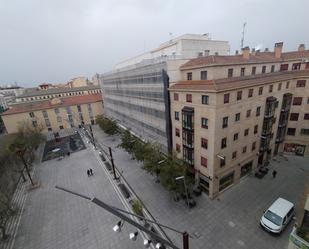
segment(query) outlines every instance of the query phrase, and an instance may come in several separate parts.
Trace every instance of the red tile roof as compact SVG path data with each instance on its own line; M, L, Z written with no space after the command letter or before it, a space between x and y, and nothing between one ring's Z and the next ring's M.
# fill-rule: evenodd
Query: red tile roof
M75 96L71 97L59 98L61 101L61 103L57 103L53 104L52 105L51 100L42 101L38 102L25 103L12 106L10 109L0 115L7 115L21 113L35 111L49 109L75 105L91 103L98 102L102 101L102 95L100 94L89 94L87 95Z
M256 76L238 77L230 78L214 80L187 81L181 81L173 85L169 88L170 90L203 91L217 91L230 90L238 88L248 87L252 86L265 84L278 81L289 80L296 78L303 77L309 77L309 70L303 70L299 71L289 71L273 73L254 75Z
M309 58L309 50L305 50L303 51L299 51L285 52L281 54L281 58L275 58L275 52L259 52L254 55L251 53L249 59L245 59L242 54L237 55L217 56L211 56L199 57L191 60L181 66L181 69L188 69L198 67L215 65L232 64L241 64L252 63L275 62L280 62L286 60L302 58Z

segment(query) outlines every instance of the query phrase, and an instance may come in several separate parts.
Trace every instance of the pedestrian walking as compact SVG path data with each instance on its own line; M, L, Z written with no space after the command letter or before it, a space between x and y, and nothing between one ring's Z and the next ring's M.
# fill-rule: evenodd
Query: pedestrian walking
M273 178L276 178L277 172L276 170L273 170L272 174Z
M93 175L93 171L90 167L89 171L91 176Z
M90 170L88 168L87 172L88 178L90 175Z

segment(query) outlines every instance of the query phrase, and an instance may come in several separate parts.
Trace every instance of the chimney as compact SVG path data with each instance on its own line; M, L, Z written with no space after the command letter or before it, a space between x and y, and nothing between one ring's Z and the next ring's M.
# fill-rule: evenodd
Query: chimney
M298 48L298 51L304 51L305 49L305 44L300 44Z
M239 51L237 49L235 52L235 55L238 55L239 53Z
M249 59L250 57L250 49L247 45L247 47L244 47L242 50L243 54L243 58L245 59Z
M251 51L252 55L256 55L256 51L255 48L254 49L253 47Z
M269 48L265 48L264 52L269 52Z
M281 58L281 55L283 46L283 42L277 42L279 43L275 43L275 49L274 47L275 53L275 58L279 58L277 59Z

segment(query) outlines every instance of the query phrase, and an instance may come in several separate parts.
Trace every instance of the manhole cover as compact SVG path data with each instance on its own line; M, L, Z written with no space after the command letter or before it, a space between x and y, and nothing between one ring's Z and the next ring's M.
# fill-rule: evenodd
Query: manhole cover
M244 241L240 240L238 240L237 243L238 244L241 246L245 246L245 245Z

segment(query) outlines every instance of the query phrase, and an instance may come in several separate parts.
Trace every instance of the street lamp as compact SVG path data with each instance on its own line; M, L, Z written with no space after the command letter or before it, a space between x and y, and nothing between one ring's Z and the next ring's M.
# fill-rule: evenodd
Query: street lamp
M144 243L143 243L145 248L149 248L152 241L147 239L144 239Z
M181 180L183 180L186 194L187 204L189 209L190 209L189 200L188 194L187 187L186 183L185 178L184 176L180 176L175 178L176 181Z
M114 232L121 232L121 229L123 225L122 221L120 221L117 223L118 224L113 227Z
M136 232L132 233L129 234L129 236L130 240L135 241L136 241L138 234L137 230Z

